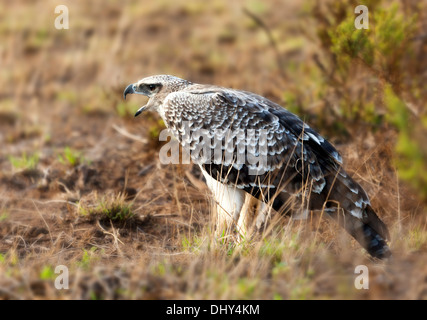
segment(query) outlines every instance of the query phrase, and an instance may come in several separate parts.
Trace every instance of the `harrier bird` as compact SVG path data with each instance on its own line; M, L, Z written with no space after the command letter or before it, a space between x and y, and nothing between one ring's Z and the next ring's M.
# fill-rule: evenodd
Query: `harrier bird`
M208 85L198 84L170 75L157 75L148 77L128 86L124 92L124 98L129 94L141 94L149 97L148 103L136 112L135 117L147 110L157 111L173 134L185 150L189 151L193 161L199 165L205 178L208 186L221 210L220 220L228 225L232 224L242 235L247 229L249 221L245 199L250 195L276 211L304 215L310 210L320 210L337 222L367 250L372 257L383 258L389 257L391 253L386 241L389 235L386 225L381 221L372 208L366 192L342 169L342 158L336 149L325 139L295 115L279 105L259 95L249 92ZM260 214L254 223L258 226L265 223L267 214Z

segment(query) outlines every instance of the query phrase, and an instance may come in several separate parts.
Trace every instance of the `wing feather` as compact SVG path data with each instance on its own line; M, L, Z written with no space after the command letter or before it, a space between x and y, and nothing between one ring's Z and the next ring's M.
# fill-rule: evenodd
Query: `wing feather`
M200 136L191 137L197 129L203 129L209 136L223 139L220 144L209 141L209 147L215 146L229 156L221 155L220 161L211 154L202 165L211 175L225 183L231 183L255 195L263 188L257 188L257 182L260 187L270 186L276 190L285 189L289 192L298 192L304 184L310 184L314 192L321 193L325 185L324 170L338 170L342 160L337 150L326 140L295 115L278 105L263 97L252 93L211 86L195 85L181 91L169 94L163 104L166 123L181 143L192 152L201 143ZM265 156L265 161L256 162L257 158ZM187 120L189 124L186 131L183 124ZM243 160L241 149L246 150ZM194 160L198 162L197 155L192 155ZM322 158L323 168L317 159ZM258 168L257 174L250 174ZM260 136L265 132L265 140Z

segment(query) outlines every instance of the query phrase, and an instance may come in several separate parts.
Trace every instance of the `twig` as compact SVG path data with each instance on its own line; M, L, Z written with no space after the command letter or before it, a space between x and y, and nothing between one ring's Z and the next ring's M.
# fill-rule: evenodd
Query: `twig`
M160 218L164 218L177 217L180 215L176 214L158 214L154 215L151 215L151 217Z
M32 201L38 213L42 219L48 230L49 234L52 244L54 243L51 231L49 226L44 218L42 214L39 210L35 202L33 201Z
M155 215L150 217L162 218L169 219L169 220L183 225L191 229L194 229L194 227L182 221L175 219L170 218L170 216L178 216L176 215Z
M148 140L136 135L130 133L123 128L120 127L115 124L113 124L112 127L120 134L128 138L133 140L138 141L145 144L149 141Z
M118 251L121 252L120 247L119 249L118 242L119 242L124 245L124 243L120 240L116 234L116 232L113 226L111 220L111 226L113 229L113 233L109 232L104 228L101 225L99 221L100 220L97 220L97 224L99 228L100 228L103 233L112 236L114 239L114 243Z
M31 200L34 202L45 205L46 204L57 203L61 203L73 205L77 207L78 207L78 204L75 203L70 201L57 199L53 199L55 200L42 201L36 200Z
M278 67L280 74L285 81L288 81L289 79L284 70L284 63L281 55L278 49L277 44L268 26L257 16L246 8L243 8L243 12L249 17L259 26L264 30L275 53L278 66Z
M186 255L190 255L193 254L189 252L185 252L169 253L162 253L152 252L153 255L168 256Z

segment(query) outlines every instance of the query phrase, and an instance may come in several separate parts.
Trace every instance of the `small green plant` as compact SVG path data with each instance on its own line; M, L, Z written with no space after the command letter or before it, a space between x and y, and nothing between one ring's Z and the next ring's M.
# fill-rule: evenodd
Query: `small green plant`
M68 102L73 104L77 103L78 99L78 96L76 92L71 90L70 91L64 90L62 90L57 93L56 98L60 101Z
M187 251L195 253L202 251L200 250L202 246L203 242L203 238L197 235L193 235L193 237L191 238L187 238L184 234L184 236L181 242L184 250Z
M86 208L80 207L79 211L82 215L91 216L95 216L103 221L105 219L110 220L113 222L125 222L134 218L135 216L132 210L132 203L125 202L125 198L121 193L117 196L112 198L103 198L99 201L98 205L92 208Z
M256 291L258 280L256 279L251 279L246 277L238 280L237 285L237 292L238 296L242 299L251 299Z
M91 247L89 250L83 249L83 255L81 259L77 262L77 266L83 269L87 270L92 264L95 261L99 258L96 254L97 248L95 247Z
M27 169L35 169L37 166L39 161L39 157L37 153L35 153L31 155L27 155L27 154L28 153L24 152L21 157L19 157L9 156L9 160L13 168L20 170Z
M3 210L0 214L0 222L6 221L9 217L9 216L8 212L4 211Z
M38 30L31 37L29 45L35 48L41 48L47 43L45 42L49 40L49 34L48 29L42 28Z
M273 295L273 300L280 300L278 301L283 300L283 298L280 294L276 293Z
M288 273L291 269L290 265L287 262L283 261L277 261L272 269L272 275L275 276Z
M259 255L264 256L271 257L272 261L279 263L282 259L283 253L296 252L299 250L300 239L298 239L298 234L293 234L290 239L283 240L276 236L268 239L268 238L263 239L263 243L259 250Z
M89 164L90 163L83 155L81 151L78 151L71 148L67 146L68 147L65 147L62 153L58 155L58 160L63 164L74 166L85 163Z
M99 209L100 214L113 221L125 221L133 217L134 215L131 209L131 206L127 204L119 203L114 203L110 204L107 202L103 202L102 204L101 202Z
M417 226L417 227L409 231L408 243L410 244L410 249L420 250L427 247L427 230L421 226Z
M9 266L14 266L18 265L19 261L19 256L16 250L14 249L12 249L7 252L8 253L2 254L0 254L0 261Z
M190 240L184 235L184 236L181 242L182 246L185 251L191 251L192 249L192 245Z
M158 276L164 276L166 273L166 267L165 263L161 262L158 262L158 263L152 266L151 269L152 273Z
M56 275L53 268L50 266L44 266L40 273L40 279L43 280L50 280L55 279Z
M291 291L290 298L290 299L295 300L305 300L312 299L313 295L312 282L308 277L303 277L299 279L298 279L295 284Z

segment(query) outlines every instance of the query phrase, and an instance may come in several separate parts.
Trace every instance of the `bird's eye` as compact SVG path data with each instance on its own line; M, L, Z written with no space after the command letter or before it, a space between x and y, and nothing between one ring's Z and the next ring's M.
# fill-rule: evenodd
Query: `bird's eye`
M156 87L156 85L152 84L148 84L147 86L150 91L153 91Z

